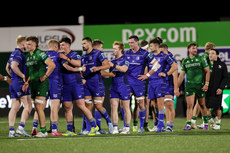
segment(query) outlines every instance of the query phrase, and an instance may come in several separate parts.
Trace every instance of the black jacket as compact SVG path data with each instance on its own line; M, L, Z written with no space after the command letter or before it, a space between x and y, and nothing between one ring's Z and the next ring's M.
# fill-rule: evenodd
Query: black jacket
M223 62L218 58L217 61L214 61L213 66L212 72L210 78L209 87L207 92L206 93L206 97L212 98L211 97L215 98L213 97L220 99L218 100L222 100L222 94L220 95L216 95L216 93L217 89L221 89L223 90L227 84L228 76L227 67L225 63Z

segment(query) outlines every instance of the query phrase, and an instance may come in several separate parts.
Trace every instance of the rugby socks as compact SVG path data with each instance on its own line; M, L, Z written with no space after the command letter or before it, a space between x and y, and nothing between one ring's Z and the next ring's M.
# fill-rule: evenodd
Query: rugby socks
M24 122L20 122L19 125L19 127L17 127L21 130L24 129L25 125L25 123Z
M85 117L86 125L86 129L87 131L91 131L91 125L89 120Z
M144 109L142 110L140 110L139 113L140 124L140 128L143 128L144 127L144 123L146 110Z
M125 108L121 107L121 112L123 120L123 126L127 125L126 124L125 119L125 114L124 109Z
M99 132L101 129L101 113L95 108L94 116L96 121L96 124L99 128Z
M41 131L44 135L45 134L47 130L46 131L46 126L44 127L40 127L40 133Z
M164 110L159 110L158 113L158 126L162 126L163 128L164 122Z
M91 127L96 127L96 122L95 124L94 118L91 118L89 121Z
M105 108L104 109L101 113L101 114L103 117L103 119L104 117L107 123L108 125L108 123L112 123L107 112Z
M52 132L55 132L55 134L58 130L57 126L58 128L58 122L57 121L53 121L52 123L51 121L51 126Z
M172 129L173 129L173 125L174 127L173 122L167 121L167 127L171 128Z
M193 116L192 117L191 123L193 124L196 124L197 117Z
M67 121L67 131L73 132L73 121L69 121L68 123Z
M15 133L15 130L14 126L10 126L9 128L9 132L13 134Z
M39 121L38 120L34 119L33 122L33 131L35 129L36 131L39 123Z
M208 117L207 116L203 116L203 120L204 124L208 124Z
M191 121L187 120L189 121L186 121L186 125L192 126L191 125Z
M137 126L138 125L138 121L133 121L133 126Z

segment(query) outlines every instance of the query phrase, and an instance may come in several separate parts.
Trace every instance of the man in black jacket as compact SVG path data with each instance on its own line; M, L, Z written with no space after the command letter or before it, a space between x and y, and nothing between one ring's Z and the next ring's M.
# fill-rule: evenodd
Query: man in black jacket
M209 54L209 64L211 76L210 79L208 91L206 93L206 104L207 108L213 108L214 111L216 111L216 125L212 128L215 130L216 130L220 129L220 125L222 110L221 104L222 100L223 91L225 88L225 87L227 84L228 75L227 68L226 64L223 61L222 63L219 57L218 58L219 52L219 51L215 49L212 49Z

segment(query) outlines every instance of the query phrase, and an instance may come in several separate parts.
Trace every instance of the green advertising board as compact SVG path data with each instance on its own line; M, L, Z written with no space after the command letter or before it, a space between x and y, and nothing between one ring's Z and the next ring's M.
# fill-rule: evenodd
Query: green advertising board
M222 101L223 113L225 113L230 112L230 90L228 89L229 90L226 89L224 90L223 91L223 96Z
M94 39L99 39L104 41L104 49L108 49L112 48L112 44L115 40L118 41L123 41L128 49L128 37L133 34L138 36L140 40L146 40L148 41L158 36L162 38L167 45L171 47L186 47L190 41L198 42L199 46L204 46L206 42L214 42L218 46L230 46L230 40L229 42L230 34L230 22L226 21L224 22L198 22L176 23L171 23L147 24L149 23L143 24L129 24L107 25L88 25L84 26L84 36L88 36Z

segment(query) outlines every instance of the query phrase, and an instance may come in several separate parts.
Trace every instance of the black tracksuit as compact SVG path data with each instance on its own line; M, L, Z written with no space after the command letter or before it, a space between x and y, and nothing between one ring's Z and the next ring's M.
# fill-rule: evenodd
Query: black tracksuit
M214 108L215 110L220 108L221 107L222 97L223 93L219 95L216 95L217 88L218 89L222 89L222 92L225 88L225 87L227 84L228 75L227 68L226 64L223 62L218 58L217 61L214 61L213 66L212 72L210 78L209 87L207 92L206 93L206 104L207 108Z

